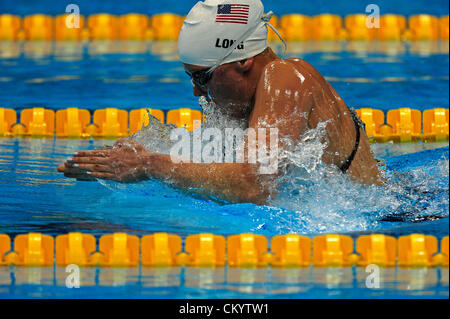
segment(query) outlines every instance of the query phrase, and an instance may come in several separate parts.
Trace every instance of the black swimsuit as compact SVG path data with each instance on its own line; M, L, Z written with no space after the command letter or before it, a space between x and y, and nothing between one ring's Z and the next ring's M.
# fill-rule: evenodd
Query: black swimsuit
M355 145L352 152L344 164L340 169L345 174L349 168L355 156L359 146L360 138L360 127L364 127L364 125L358 117L355 111L351 109L349 109L355 126L356 132L356 138Z

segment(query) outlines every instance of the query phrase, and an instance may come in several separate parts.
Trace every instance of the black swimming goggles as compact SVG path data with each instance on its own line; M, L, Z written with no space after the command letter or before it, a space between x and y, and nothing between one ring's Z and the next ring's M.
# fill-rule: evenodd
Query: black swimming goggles
M213 75L214 70L210 69L199 70L191 73L187 71L185 71L188 76L190 76L193 82L201 87L205 87L208 82L209 82Z

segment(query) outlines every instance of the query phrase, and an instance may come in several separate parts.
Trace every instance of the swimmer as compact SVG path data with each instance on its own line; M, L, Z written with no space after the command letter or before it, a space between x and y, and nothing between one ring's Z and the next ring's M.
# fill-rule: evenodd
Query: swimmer
M185 70L191 79L195 96L205 96L233 120L245 121L247 128L278 128L279 148L289 148L284 141L288 139L298 141L304 132L317 127L320 122L327 122L326 133L327 144L322 159L324 163L335 167L355 180L365 184L382 184L376 160L371 153L368 138L359 120L333 88L315 68L307 62L297 58L283 59L276 55L267 44L267 36L271 12L264 14L264 7L260 0L207 0L198 2L191 10L183 23L178 42L178 54ZM222 198L231 202L250 202L262 205L275 196L277 191L273 184L279 173L259 175L258 165L245 161L241 163L175 163L168 154L151 153L142 145L130 139L119 139L112 148L77 152L57 170L66 176L82 180L108 179L123 182L134 182L151 178L162 180L182 189L201 189L204 194Z

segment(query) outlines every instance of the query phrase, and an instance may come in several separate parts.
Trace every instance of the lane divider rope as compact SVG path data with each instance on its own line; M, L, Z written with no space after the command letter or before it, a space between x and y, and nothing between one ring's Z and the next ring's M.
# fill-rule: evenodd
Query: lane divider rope
M184 127L189 131L202 127L205 118L200 111L187 108L170 110L165 113L161 110L143 108L129 111L113 108L99 109L94 111L92 115L87 109L70 108L56 111L39 107L21 110L19 122L15 109L0 108L0 136L14 137L18 136L35 137L82 138L114 138L128 136L138 132L143 126L147 126L152 121L169 124L174 124L180 127ZM372 142L414 142L421 141L430 142L449 141L449 109L441 108L436 108L423 111L407 108L389 110L385 113L381 110L369 108L362 108L355 111L365 125L366 134Z
M158 40L177 40L179 32L182 26L184 17L180 15L169 13L157 14L150 16L143 14L133 13L119 16L103 13L88 16L63 14L55 17L43 14L36 14L23 17L7 14L0 14L0 40L18 41L16 40L59 41L101 40L131 40L135 41ZM390 41L411 40L415 41L432 40L449 40L449 15L439 17L426 14L413 15L408 17L401 15L389 14L381 15L378 27L370 27L373 23L372 17L364 14L353 14L342 17L338 15L324 13L312 17L298 13L284 15L280 17L273 16L269 22L278 29L285 41L318 41L337 40ZM276 33L269 29L268 40L277 40Z
M285 268L313 266L318 267L339 267L364 266L375 264L381 267L396 267L417 268L441 266L448 267L449 261L449 236L442 238L439 246L438 239L434 236L419 234L406 235L397 238L381 234L362 235L357 238L355 246L353 238L347 235L331 234L316 236L312 238L295 234L279 235L272 237L269 251L268 237L249 233L231 235L227 237L208 233L190 235L185 238L184 245L180 236L161 232L141 237L124 233L117 233L100 236L97 249L96 239L93 235L75 232L56 236L56 239L51 236L39 233L22 234L15 236L13 246L10 236L0 233L0 266L46 266L75 264L79 266L120 267L166 267L179 266L202 267L228 267L250 268L271 266Z

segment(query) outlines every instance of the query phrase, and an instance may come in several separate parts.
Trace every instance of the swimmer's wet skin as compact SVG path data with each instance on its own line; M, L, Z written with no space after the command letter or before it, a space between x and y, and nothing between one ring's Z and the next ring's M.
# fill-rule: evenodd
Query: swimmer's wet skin
M229 5L222 5L219 0L209 0L195 4L187 16L180 33L178 45L179 55L186 72L192 77L194 96L207 96L232 119L245 121L249 128L278 128L279 149L291 150L292 144L286 141L298 141L302 134L322 122L327 122L327 146L321 160L326 164L335 166L354 179L366 184L382 184L376 161L371 152L367 136L341 97L315 68L301 59L281 59L267 45L267 22L271 14L264 15L264 8L259 0L228 1ZM107 179L123 182L132 182L152 178L168 181L176 187L202 189L205 194L216 196L232 202L251 202L263 205L269 196L273 197L277 191L274 184L278 174L258 175L258 165L249 163L174 163L169 155L149 152L145 147L130 139L119 139L113 148L78 152L57 170L66 176L84 180ZM231 9L230 5L238 5L243 14L238 20L221 18ZM223 39L228 39L229 45L225 48Z

